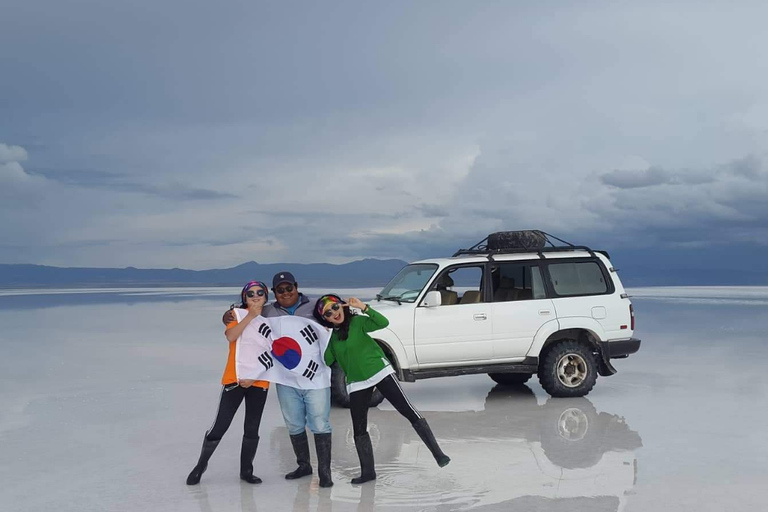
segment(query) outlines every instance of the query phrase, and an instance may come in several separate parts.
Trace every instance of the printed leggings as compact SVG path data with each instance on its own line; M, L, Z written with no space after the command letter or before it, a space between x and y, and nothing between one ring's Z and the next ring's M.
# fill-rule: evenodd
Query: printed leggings
M375 386L395 408L398 412L412 423L422 418L421 414L418 412L405 395L398 381L393 375L389 375L374 386L361 390L350 393L350 410L352 419L354 436L359 436L367 433L367 422L369 403Z
M206 433L206 439L210 441L220 440L228 429L241 403L244 398L246 404L244 426L244 438L257 438L260 424L268 392L268 389L255 386L244 388L235 383L222 387L218 410L213 424Z

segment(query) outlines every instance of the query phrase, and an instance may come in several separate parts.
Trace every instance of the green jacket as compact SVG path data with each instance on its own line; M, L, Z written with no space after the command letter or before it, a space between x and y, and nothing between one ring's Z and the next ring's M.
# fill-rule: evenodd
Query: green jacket
M329 343L324 355L325 363L329 366L336 360L346 375L347 384L368 380L390 364L381 348L368 333L386 327L389 323L388 319L368 306L365 313L369 316L356 315L352 317L349 328L349 333L346 340L339 340L337 329L333 330Z

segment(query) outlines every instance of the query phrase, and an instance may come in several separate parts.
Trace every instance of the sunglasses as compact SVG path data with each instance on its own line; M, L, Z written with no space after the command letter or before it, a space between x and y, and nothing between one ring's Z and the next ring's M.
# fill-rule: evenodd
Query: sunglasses
M263 290L259 290L253 291L254 290L250 290L246 292L246 296L249 298L253 298L256 296L261 297L265 296L265 292Z
M274 289L275 293L278 294L289 293L293 292L294 288L294 286L290 285L288 285L284 287L279 287Z
M323 313L324 318L330 318L336 312L340 309L340 305L338 304L333 304L328 310Z

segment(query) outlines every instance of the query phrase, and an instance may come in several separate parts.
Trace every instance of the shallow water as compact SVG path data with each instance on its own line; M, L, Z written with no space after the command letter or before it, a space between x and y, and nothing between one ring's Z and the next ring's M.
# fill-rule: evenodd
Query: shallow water
M423 412L452 463L439 469L408 423L386 403L370 412L369 420L379 479L358 487L348 483L359 471L347 409L332 409L334 488L319 489L316 477L287 482L282 475L293 469L293 454L273 391L268 399L255 466L264 483L253 487L237 479L241 416L237 416L198 487L187 487L183 481L196 460L201 438L214 416L226 351L219 317L238 292L237 288L84 290L49 293L0 291L0 510L49 511L126 510L212 511L523 510L547 511L762 510L766 497L768 444L763 441L768 383L764 378L768 289L720 288L653 288L631 290L638 318L637 336L644 340L640 353L614 363L620 373L600 380L586 399L550 399L534 379L518 389L502 388L483 375L426 380L402 385L412 402ZM355 290L354 294L369 298L377 290Z

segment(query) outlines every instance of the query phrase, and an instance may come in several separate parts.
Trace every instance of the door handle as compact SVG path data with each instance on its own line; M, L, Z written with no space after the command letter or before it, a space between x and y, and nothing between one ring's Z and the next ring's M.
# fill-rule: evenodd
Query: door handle
M474 320L479 320L477 321L485 320L487 319L487 315L484 313L480 313L478 314L474 314L473 316Z

